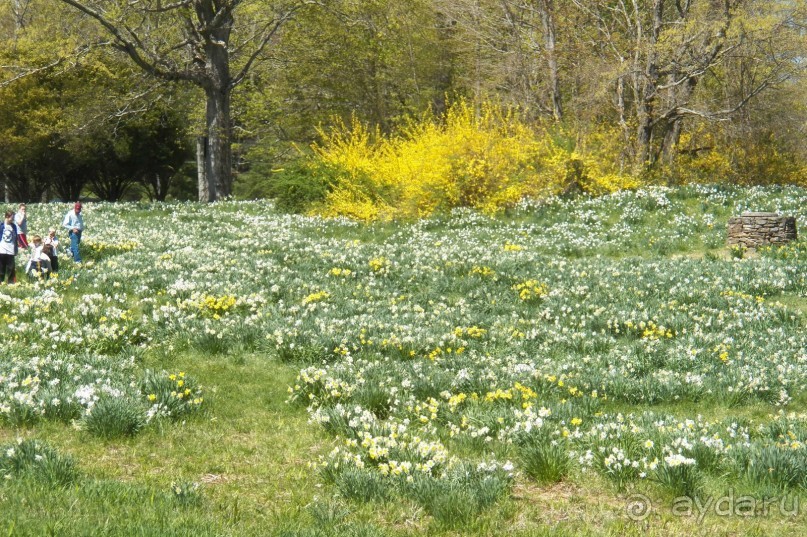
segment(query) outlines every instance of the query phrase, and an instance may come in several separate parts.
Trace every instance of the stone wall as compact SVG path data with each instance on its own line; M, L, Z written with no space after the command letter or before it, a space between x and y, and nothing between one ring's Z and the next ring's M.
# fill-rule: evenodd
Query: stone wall
M797 239L796 221L795 217L780 216L776 213L760 212L745 212L741 216L730 218L728 222L728 236L727 241L729 245L742 245L749 248L755 248L770 244L781 244Z

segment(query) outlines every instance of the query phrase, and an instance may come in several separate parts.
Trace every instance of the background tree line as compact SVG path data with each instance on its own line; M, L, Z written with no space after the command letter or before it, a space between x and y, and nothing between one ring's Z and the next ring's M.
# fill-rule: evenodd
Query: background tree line
M715 174L732 167L731 181L774 182L804 178L806 158L807 94L804 83L807 34L807 3L803 0L217 0L1 0L0 11L0 174L7 200L72 199L83 193L111 200L129 197L215 199L228 195L255 196L266 195L265 178L299 156L317 136L317 126L358 118L388 135L429 110L438 115L453 99L517 106L533 121L560 124L581 140L593 129L608 125L620 134L619 167L627 173L666 183L682 181L691 159L713 155Z

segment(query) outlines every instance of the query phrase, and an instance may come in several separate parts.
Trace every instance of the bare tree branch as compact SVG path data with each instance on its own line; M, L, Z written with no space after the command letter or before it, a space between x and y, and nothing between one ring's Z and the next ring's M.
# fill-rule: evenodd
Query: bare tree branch
M303 2L291 8L274 20L269 22L264 29L264 34L259 44L249 57L237 75L233 77L230 83L231 88L236 86L243 80L257 58L261 55L265 48L281 27L284 24L290 20L296 12L304 6L307 2Z
M169 4L164 6L160 6L156 8L143 8L143 11L147 13L161 13L171 11L179 8L192 6L192 0L181 0L181 1ZM138 2L134 2L129 5L134 5Z
M112 46L125 53L142 69L148 73L169 80L179 80L192 81L196 83L201 83L200 77L196 73L167 69L152 58L145 57L146 50L138 38L130 39L125 36L119 27L100 12L76 0L60 0L91 17L100 23L108 33L114 37L115 41ZM127 28L127 33L132 34Z
M0 82L0 88L8 86L21 79L51 70L64 62L64 58L60 58L47 65L38 68L25 70L19 74L9 79ZM0 66L0 69L12 69L12 66Z
M735 105L733 107L714 111L690 109L683 105L674 107L662 114L657 121L670 119L687 115L700 117L712 121L725 121L729 120L731 116L747 105L752 99L765 90L786 80L789 76L783 75L765 80L752 89L748 94Z

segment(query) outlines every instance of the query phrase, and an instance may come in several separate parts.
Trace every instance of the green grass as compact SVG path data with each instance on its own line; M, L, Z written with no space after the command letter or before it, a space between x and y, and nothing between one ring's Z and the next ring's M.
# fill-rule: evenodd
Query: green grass
M305 517L305 507L318 491L306 463L327 449L331 441L316 429L306 426L306 410L285 404L287 387L296 372L290 367L268 364L262 357L242 356L237 366L232 358L206 360L189 354L146 365L179 370L192 367L196 377L207 389L210 405L206 413L183 423L165 421L131 439L105 441L56 422L43 422L34 429L0 429L0 441L10 441L18 435L43 439L61 452L75 455L84 478L78 486L62 491L48 491L41 487L20 485L2 492L0 533L14 524L12 535L46 535L51 527L59 535L258 535L289 520ZM200 507L187 508L172 500L170 486L173 481L199 481L202 500ZM142 533L127 533L135 526Z
M262 355L230 356L212 359L186 354L158 360L149 357L144 366L174 370L191 369L209 394L210 404L205 413L184 423L163 422L130 439L105 441L61 423L43 422L32 429L0 429L0 441L7 442L19 435L46 440L51 446L79 461L80 481L61 490L29 480L0 485L0 534L17 535L201 536L226 535L409 535L423 533L442 535L509 533L516 527L515 535L670 535L690 532L701 535L757 534L762 535L801 535L801 525L775 516L750 520L709 515L701 526L694 520L671 515L671 497L644 523L625 522L623 517L628 495L592 474L545 487L520 478L509 496L457 530L433 521L420 506L408 500L370 504L331 497L331 492L307 469L307 463L330 449L334 442L318 429L306 425L308 417L303 407L285 404L287 386L295 380L296 368L267 361ZM188 505L172 494L171 483L183 481L200 482L200 502ZM743 414L759 415L767 409L747 408ZM710 414L719 407L701 409Z
M803 297L786 294L771 297L770 301L774 303L778 302L785 306L787 309L799 312L807 320L807 297Z
M583 474L576 463L553 472L541 465L554 454L532 453L533 478L522 472L502 497L490 502L448 485L439 490L395 491L360 472L344 475L330 484L322 473L308 466L344 443L310 421L304 404L287 404L288 390L302 368L335 357L302 337L300 345L280 356L275 352L261 352L260 338L192 341L188 333L177 333L145 350L135 350L137 370L187 371L204 389L205 403L201 411L173 421L167 419L150 424L133 437L101 438L63 422L41 419L26 427L0 426L0 444L13 443L17 437L39 439L75 462L77 478L58 487L26 474L0 483L0 535L241 536L286 535L602 535L612 536L713 535L803 535L804 514L794 519L772 514L750 518L709 514L704 518L674 516L672 509L677 482L632 481L623 490L592 469ZM662 260L685 258L724 264L731 261L728 249L717 240L731 211L726 207L708 208L716 217L713 228L703 229L692 241L650 242L650 231L625 241L624 248L611 245L568 251L568 258ZM342 253L341 241L354 243L367 254L350 269L366 271L366 257L395 256L399 231L403 242L416 235L413 226L446 237L458 231L449 217L411 226L395 224L353 225L349 224L305 225L292 238L334 239L329 255ZM599 410L612 415L651 412L684 418L700 414L712 421L736 419L764 422L779 409L756 398L733 407L715 398L650 405L607 400ZM453 307L478 287L475 280L466 277L471 267L460 264L455 273L445 268L441 279L395 283L394 294L410 294L409 299L425 305L435 296ZM444 439L454 455L471 461L492 453L498 460L519 459L518 447L462 437ZM273 245L271 259L310 275L350 263ZM367 384L353 399L382 416L388 412L386 392ZM651 497L655 507L647 519L632 522L625 514L629 498L636 493ZM61 293L67 305L96 290L67 259L62 274L79 273L79 282ZM565 213L541 211L509 220L540 227L564 223ZM794 294L767 296L766 303L781 302L786 310L807 319L807 298ZM720 469L703 477L700 495L715 498L728 492ZM489 285L500 314L510 308L511 281ZM682 214L692 216L706 210L703 200L684 191L678 199ZM649 230L668 225L669 215L648 211L634 225ZM732 483L734 494L782 494L739 479ZM139 207L125 217L159 220L165 211ZM131 294L126 305L135 316L154 307ZM288 304L316 290L292 288L281 291ZM609 227L621 223L623 214L611 209L598 215ZM221 222L242 223L238 207L225 206ZM806 393L794 393L788 411L802 412L807 402ZM496 358L511 350L502 340L484 349ZM434 379L423 383L436 394L452 379ZM483 408L474 417L495 424L496 411ZM512 277L525 275L535 267L513 263ZM110 250L98 255L97 263L113 260L118 253ZM490 228L458 230L483 235L499 224L492 222ZM801 506L807 506L805 491L790 491L799 497ZM360 350L355 356L373 358L374 353ZM247 214L262 214L258 208L249 206ZM196 217L181 216L191 225ZM755 252L745 260L760 260ZM560 256L551 250L546 258ZM586 349L576 354L597 353Z

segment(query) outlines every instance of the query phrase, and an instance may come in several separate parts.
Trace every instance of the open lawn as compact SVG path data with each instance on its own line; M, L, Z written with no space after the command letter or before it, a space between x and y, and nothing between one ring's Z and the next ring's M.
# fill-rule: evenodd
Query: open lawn
M465 210L418 222L364 224L278 214L268 202L225 202L213 204L86 204L85 263L77 267L62 253L59 278L0 287L0 535L232 536L267 535L803 535L807 514L807 243L740 253L725 248L726 220L747 209L796 215L802 233L807 227L807 189L689 187L618 193L612 196L524 203L496 218ZM59 223L65 206L30 205L29 236Z

